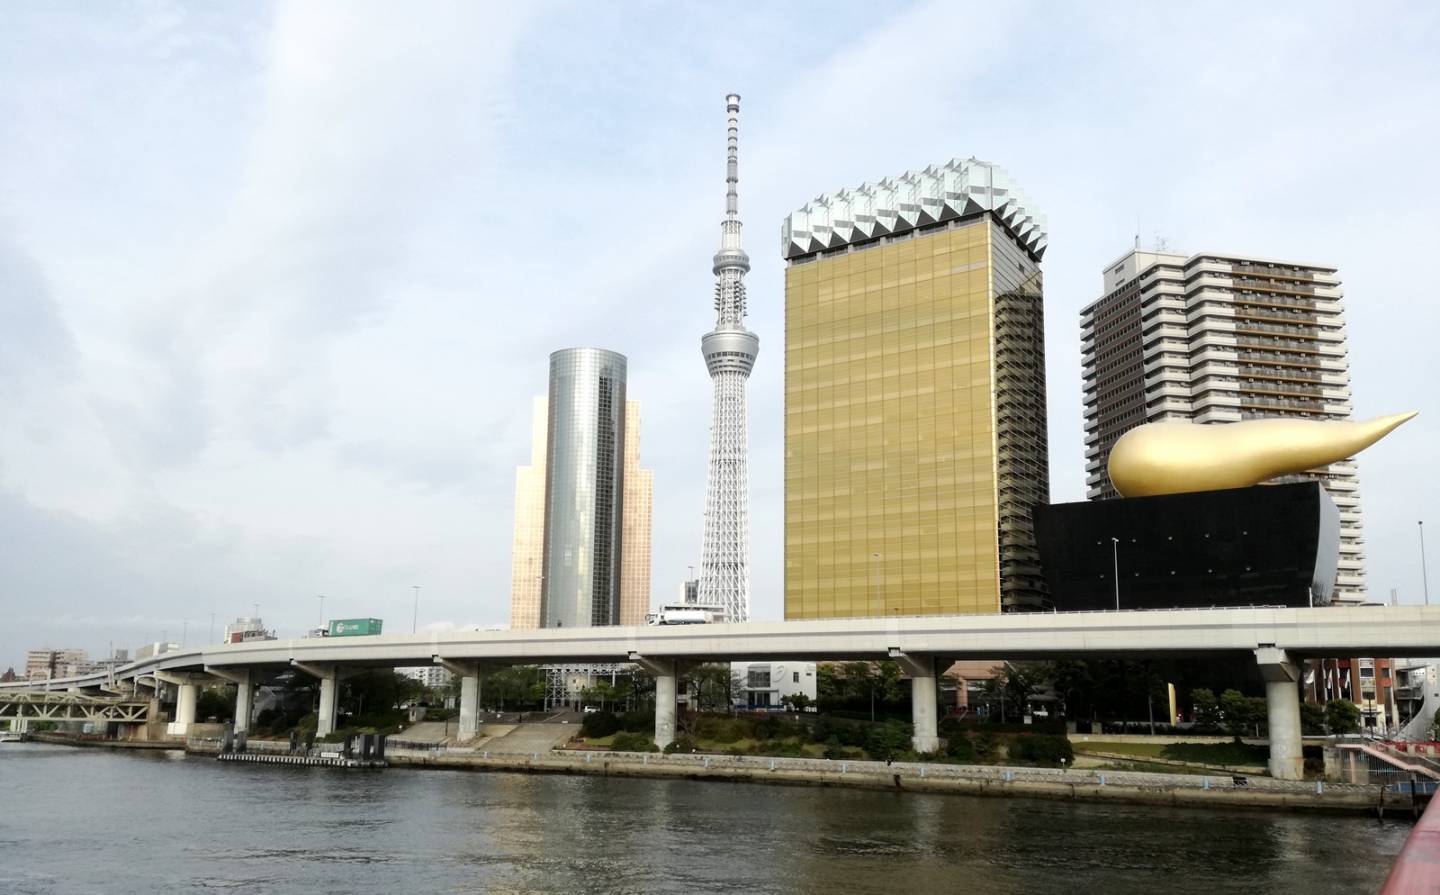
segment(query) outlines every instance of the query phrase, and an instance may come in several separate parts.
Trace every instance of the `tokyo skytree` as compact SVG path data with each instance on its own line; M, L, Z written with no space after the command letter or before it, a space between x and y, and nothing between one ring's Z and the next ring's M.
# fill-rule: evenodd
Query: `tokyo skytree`
M748 468L746 383L758 354L758 337L743 327L746 305L743 277L751 269L748 257L741 247L741 223L738 217L738 131L739 95L727 95L727 195L720 250L714 256L716 327L702 337L701 347L713 384L713 411L698 602L716 609L728 623L749 620L749 592L750 534L748 508Z

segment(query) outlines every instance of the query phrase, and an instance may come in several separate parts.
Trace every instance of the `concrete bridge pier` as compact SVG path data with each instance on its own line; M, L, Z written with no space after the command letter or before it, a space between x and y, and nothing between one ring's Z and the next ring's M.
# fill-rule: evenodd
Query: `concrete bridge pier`
M475 739L479 732L480 698L480 662L463 662L444 659L432 656L432 661L448 670L459 679L460 685L457 739L463 742Z
M325 737L336 729L339 683L360 673L364 669L344 669L334 664L314 664L302 663L292 659L291 663L293 667L318 679L320 684L317 730L316 737Z
M208 678L199 675L158 672L156 676L161 682L176 686L176 706L174 719L167 729L167 734L183 736L189 733L190 726L195 723L199 690L203 682Z
M663 749L675 741L676 731L676 709L680 666L676 660L646 660L634 652L630 652L629 660L654 677L656 686L655 697L655 728L654 741L656 746Z
M932 753L940 750L940 739L938 735L938 686L936 669L937 663L934 657L907 655L897 648L891 648L889 652L890 658L898 663L911 680L912 698L912 747L916 753Z
M1299 704L1299 689L1300 669L1284 650L1271 647L1263 647L1255 650L1255 655L1266 684L1268 719L1269 757L1268 768L1271 776L1277 779L1298 780L1303 779L1303 761Z
M253 698L256 681L250 668L220 668L205 666L206 673L236 684L237 690L234 718L232 728L235 734L247 732L253 711Z

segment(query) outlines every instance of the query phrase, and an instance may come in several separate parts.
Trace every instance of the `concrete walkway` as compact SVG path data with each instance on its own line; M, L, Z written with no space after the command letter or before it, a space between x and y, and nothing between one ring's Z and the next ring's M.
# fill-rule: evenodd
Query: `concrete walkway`
M483 749L497 754L518 754L547 753L579 732L579 725L552 723L525 723L510 727L507 733L495 734L483 744ZM501 725L485 725L481 733L490 733L489 729Z

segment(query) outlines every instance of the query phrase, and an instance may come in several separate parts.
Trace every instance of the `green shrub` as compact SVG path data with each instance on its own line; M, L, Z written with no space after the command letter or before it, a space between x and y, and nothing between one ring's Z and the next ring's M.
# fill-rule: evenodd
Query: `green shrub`
M621 719L609 712L595 712L584 716L581 726L580 736L590 738L597 738L609 736L620 731L622 727Z
M973 762L977 758L975 745L969 736L962 733L955 733L950 736L947 742L945 753L950 759L962 762Z
M843 759L845 756L844 748L838 736L832 735L825 742L824 758L828 759L835 760Z
M642 752L657 752L658 748L651 739L643 734L627 731L624 731L614 734L610 748L615 751Z
M872 759L881 760L889 760L897 757L909 747L911 738L911 726L902 722L892 720L872 727L868 732L865 742L865 749Z
M757 754L782 757L804 757L806 753L803 744L793 739L773 739L760 742L754 750Z
M1073 764L1074 754L1069 740L1062 736L1041 734L1017 737L1010 745L1009 753L1011 758L1041 766L1054 767Z
M634 710L619 715L619 730L641 733L653 733L655 725L654 708L646 710Z
M664 748L665 754L688 753L695 751L695 743L689 736L681 734L675 740Z
M971 748L976 759L983 762L990 762L996 759L999 749L997 737L991 732L987 730L983 730L971 739Z
M734 743L747 737L750 733L750 725L742 719L713 715L703 715L697 718L693 726L695 737L724 744Z

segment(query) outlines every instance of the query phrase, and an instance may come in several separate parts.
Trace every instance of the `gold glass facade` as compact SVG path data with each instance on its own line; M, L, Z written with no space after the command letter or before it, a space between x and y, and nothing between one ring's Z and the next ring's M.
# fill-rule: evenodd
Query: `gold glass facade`
M624 457L624 481L622 515L622 541L620 611L620 625L642 625L649 610L650 601L653 471L639 467L640 406L637 401L627 401L626 408Z
M787 619L988 612L1039 605L1042 596L1029 519L1030 505L1048 499L1040 274L1036 260L990 214L845 250L793 260L786 272L785 489L785 614Z
M517 630L539 629L543 564L547 440L548 426L548 400L543 398L535 398L532 413L532 448L531 465L517 467L515 501L515 522L512 549L511 628Z

